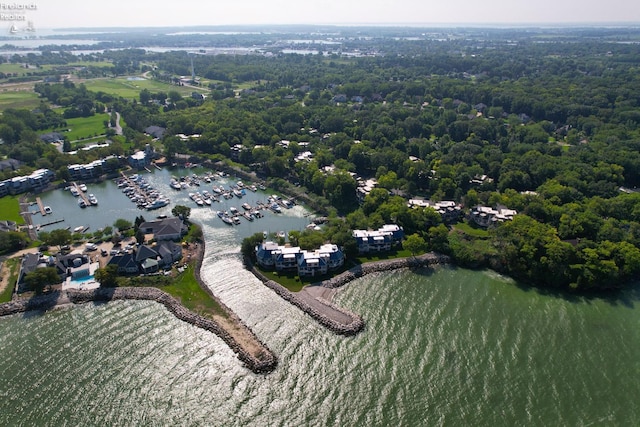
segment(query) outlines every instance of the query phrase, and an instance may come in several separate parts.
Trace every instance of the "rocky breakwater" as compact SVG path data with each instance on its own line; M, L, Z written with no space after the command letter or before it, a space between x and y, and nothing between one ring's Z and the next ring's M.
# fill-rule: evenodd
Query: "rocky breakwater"
M66 303L70 302L64 293L56 292L33 297L28 299L15 299L9 302L0 304L0 316L4 316L27 312L28 311L46 311Z
M318 285L328 288L337 288L343 286L356 279L372 273L390 271L405 268L418 268L450 263L451 261L449 256L433 253L428 253L423 255L412 257L378 261L371 262L362 264L352 268L330 279L320 282Z
M290 291L278 283L269 279L253 267L252 272L268 287L285 300L299 308L328 329L337 334L348 336L354 335L364 329L365 324L360 316L345 309L341 308L322 298L314 297L308 294L294 293Z
M90 291L68 290L67 295L70 301L76 304L94 301L135 300L148 300L157 302L163 305L175 316L179 319L217 335L235 352L240 360L251 370L256 373L265 373L273 371L277 365L277 359L268 348L261 343L263 348L257 355L247 350L242 344L238 342L232 334L213 320L198 315L187 309L169 294L157 288L143 287L139 288L103 288Z

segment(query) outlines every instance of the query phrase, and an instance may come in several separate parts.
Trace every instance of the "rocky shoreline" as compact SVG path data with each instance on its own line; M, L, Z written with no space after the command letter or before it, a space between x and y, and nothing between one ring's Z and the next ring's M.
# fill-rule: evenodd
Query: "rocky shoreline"
M299 293L293 293L275 281L269 279L253 266L249 267L256 277L262 281L264 285L271 289L282 298L299 308L328 329L337 334L348 336L357 334L364 329L365 321L358 315L335 305L325 298L309 296L315 303L309 303L309 299L302 298ZM420 256L372 262L356 266L330 279L311 285L334 289L345 285L351 281L371 273L388 271L405 268L417 268L441 264L448 264L452 260L447 256L433 253L429 253ZM340 321L346 315L351 320L347 322Z
M238 358L254 373L269 373L277 367L277 358L265 344L261 342L249 328L238 318L236 314L218 300L203 282L200 273L205 246L201 244L199 248L194 271L197 280L201 287L213 298L218 302L236 328L243 329L244 335L250 338L260 349L258 354L254 355L246 348L227 330L217 322L211 319L205 318L190 311L169 294L157 288L143 287L101 288L89 291L69 290L62 292L56 292L27 299L15 300L0 305L0 316L4 316L33 311L45 311L70 304L78 304L97 301L134 300L145 300L158 302L164 306L177 318L198 327L213 333L219 337L236 353Z
M317 285L333 289L338 288L356 279L371 273L389 271L405 268L414 268L427 267L435 265L452 263L449 256L431 252L429 253L413 257L401 258L377 261L365 263L354 267L330 279L320 282Z

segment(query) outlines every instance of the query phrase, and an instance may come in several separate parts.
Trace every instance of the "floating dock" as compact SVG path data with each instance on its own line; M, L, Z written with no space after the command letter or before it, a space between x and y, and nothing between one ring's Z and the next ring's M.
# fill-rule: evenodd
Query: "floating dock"
M47 215L46 210L45 212L44 206L40 197L36 197L36 202L40 211L40 214L43 216Z

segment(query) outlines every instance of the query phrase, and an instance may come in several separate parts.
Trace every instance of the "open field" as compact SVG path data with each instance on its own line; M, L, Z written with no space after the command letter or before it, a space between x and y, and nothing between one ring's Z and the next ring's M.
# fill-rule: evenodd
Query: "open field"
M14 287L18 277L21 262L21 258L12 258L5 260L0 271L0 303L3 303L11 301Z
M106 130L104 124L104 120L108 121L110 117L109 114L103 113L88 117L83 117L67 119L68 129L72 129L68 132L63 132L69 141L74 141L80 139L90 138L95 136L104 134Z
M32 91L33 83L24 83L31 86L31 90L28 89L24 90L11 87L0 86L0 111L10 108L22 108L31 109L37 107L40 103L40 99L36 93Z
M193 264L191 265L170 285L159 288L170 294L181 302L185 307L198 314L206 316L210 313L226 316L226 314L216 301L209 296L200 286L195 277Z
M129 99L139 98L139 92L143 89L147 89L152 92L156 92L163 91L163 92L176 91L180 93L184 96L188 96L196 89L189 87L177 86L149 79L135 80L128 80L127 77L117 77L119 78L95 79L87 80L83 82L88 90L95 92L100 91Z
M18 224L24 224L24 220L20 214L20 208L18 196L8 195L0 198L0 220L7 220L16 222Z
M53 69L56 66L52 65L44 65L38 68L32 65L27 68L24 67L24 63L2 63L0 66L0 73L8 73L15 74L19 77L29 73L45 71Z

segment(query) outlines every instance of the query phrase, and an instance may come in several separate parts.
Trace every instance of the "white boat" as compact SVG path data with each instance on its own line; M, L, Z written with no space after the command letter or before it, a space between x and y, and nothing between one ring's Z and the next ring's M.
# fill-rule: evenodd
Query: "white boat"
M246 211L250 211L252 209L250 205L246 202L242 204L243 209L248 210Z
M152 210L160 208L168 205L170 200L162 198L158 198L145 206L147 210Z
M52 208L49 206L44 206L44 210L45 214L52 214Z
M275 213L281 213L282 211L281 207L276 203L272 203L269 208Z
M72 186L69 188L72 195L77 197L78 195L79 197L79 192L75 186Z
M79 198L78 201L78 205L82 208L86 208L86 203L83 198Z
M249 221L253 221L254 219L254 217L247 212L245 211L242 215Z
M232 207L229 208L229 210L233 215L238 214L238 209L232 206Z
M98 205L98 201L94 194L89 194L88 196L88 200L91 205Z
M233 225L233 222L229 216L224 215L224 216L221 217L222 221L229 225Z
M80 191L85 192L88 190L87 186L83 183L78 186L78 189L79 187Z
M82 233L84 231L85 227L83 226L77 226L79 227L75 227L73 230L74 233Z
M170 184L171 188L175 189L176 190L181 190L182 188L181 183L175 179L171 179Z
M236 225L241 223L241 221L239 217L237 216L233 216L232 219L233 223L236 224Z

